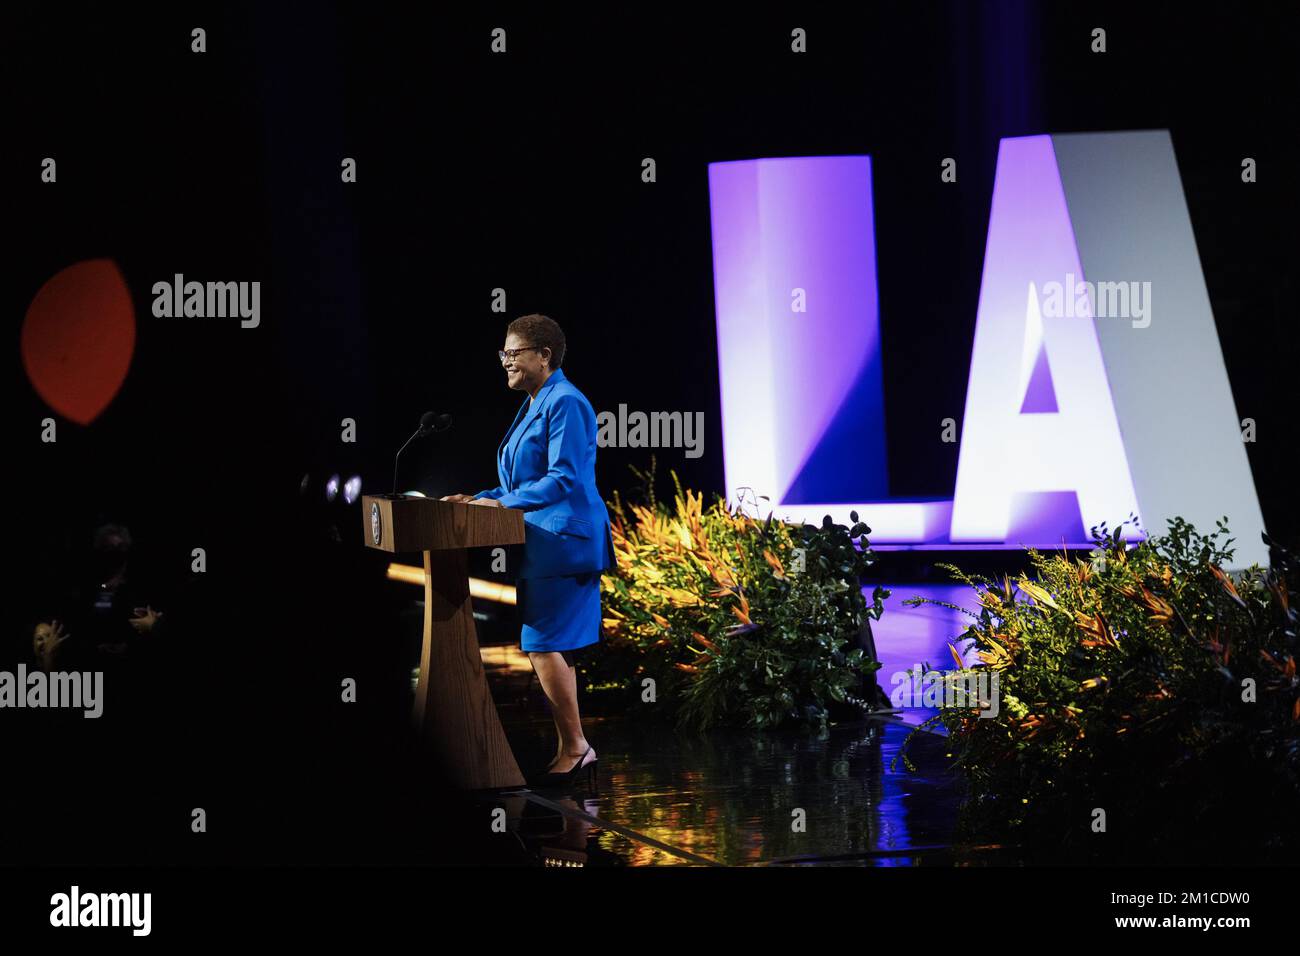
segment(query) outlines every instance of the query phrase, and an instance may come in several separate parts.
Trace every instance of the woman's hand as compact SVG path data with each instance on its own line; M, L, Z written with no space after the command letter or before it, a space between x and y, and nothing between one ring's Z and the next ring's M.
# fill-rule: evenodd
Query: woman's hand
M473 500L473 496L465 494L454 494L441 497L440 501L459 503L468 503Z
M472 505L477 505L502 508L499 500L492 498L476 498L469 501L468 503Z

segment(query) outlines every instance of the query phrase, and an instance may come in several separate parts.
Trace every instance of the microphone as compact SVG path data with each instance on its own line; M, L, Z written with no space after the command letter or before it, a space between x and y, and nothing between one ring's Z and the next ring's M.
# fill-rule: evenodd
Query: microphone
M448 414L438 414L427 410L421 417L418 428L399 450L395 458L393 484L393 496L397 495L398 466L401 454L416 437L424 437L430 434L443 432L449 429L452 423L452 416Z
M434 433L438 433L448 430L452 423L452 416L448 414L436 414L430 411L423 414L420 420L419 437Z

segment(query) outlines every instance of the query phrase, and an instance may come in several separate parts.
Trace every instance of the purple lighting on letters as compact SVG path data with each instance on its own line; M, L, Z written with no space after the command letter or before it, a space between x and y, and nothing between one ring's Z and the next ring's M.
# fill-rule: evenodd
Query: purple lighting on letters
M758 159L709 165L720 380L724 431L724 464L729 497L746 487L779 503L853 502L888 496L870 159L865 156Z
M951 541L1033 545L1088 544L1087 529L1104 521L1113 525L1139 510L1095 325L1093 303L1084 295L1076 309L1062 315L1043 291L1085 277L1050 135L1004 139L999 147L952 514ZM1075 288L1063 290L1073 300Z

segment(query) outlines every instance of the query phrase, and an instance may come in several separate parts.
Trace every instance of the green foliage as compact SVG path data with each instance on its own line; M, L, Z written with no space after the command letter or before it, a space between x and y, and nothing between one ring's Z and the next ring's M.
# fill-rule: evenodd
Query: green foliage
M1041 845L1101 846L1090 825L1094 807L1108 811L1108 832L1123 831L1112 845L1193 853L1211 844L1249 853L1297 845L1296 805L1300 792L1300 684L1296 676L1296 564L1278 548L1272 571L1253 567L1235 579L1221 569L1233 553L1225 521L1207 537L1176 517L1166 533L1128 549L1117 530L1096 532L1097 549L1084 559L1030 552L1032 574L996 582L948 568L975 591L979 611L961 639L977 652L975 669L997 671L1000 713L982 720L970 709L942 708L936 718L950 734L953 756L970 783L962 823L973 838L1014 838Z
M628 505L616 494L611 509L617 566L605 574L602 587L606 649L584 662L584 675L594 689L641 695L645 678L653 678L656 698L652 711L675 717L680 727L702 730L723 725L761 729L791 724L823 731L834 706L864 704L856 695L865 677L880 666L853 644L868 618L879 618L887 592L877 589L870 604L861 592L860 576L875 560L865 537L870 528L858 521L851 529L825 520L821 527L755 519L718 497L710 508L703 508L703 495L684 491L673 473L676 492L672 508L653 497L653 469L640 475L647 485L646 503Z

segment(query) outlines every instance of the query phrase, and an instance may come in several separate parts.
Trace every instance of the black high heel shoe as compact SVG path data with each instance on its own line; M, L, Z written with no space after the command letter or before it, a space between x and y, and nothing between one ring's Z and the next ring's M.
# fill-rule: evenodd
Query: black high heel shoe
M598 758L585 765L582 763L593 748L589 746L582 756L571 770L564 772L543 772L530 777L528 781L529 786L535 788L553 788L566 787L577 782L581 775L585 772L587 785L594 787L596 781Z

